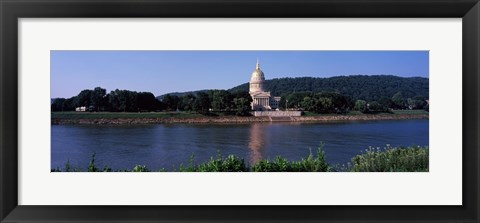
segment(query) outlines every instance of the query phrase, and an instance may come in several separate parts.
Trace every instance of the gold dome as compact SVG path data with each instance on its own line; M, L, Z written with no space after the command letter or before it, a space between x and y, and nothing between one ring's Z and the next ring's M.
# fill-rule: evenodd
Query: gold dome
M263 72L260 68L260 65L257 58L257 61L256 68L252 73L250 83L250 92L262 92L264 91L263 86L263 84L265 80L265 76Z
M258 61L257 60L256 68L252 73L250 82L256 83L265 81L265 76L263 72L260 68Z

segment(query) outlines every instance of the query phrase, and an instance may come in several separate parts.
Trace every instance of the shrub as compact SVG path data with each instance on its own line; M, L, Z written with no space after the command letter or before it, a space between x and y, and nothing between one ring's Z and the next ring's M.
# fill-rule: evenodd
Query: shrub
M216 158L212 157L206 162L196 166L193 153L190 157L188 167L180 166L180 172L246 172L250 171L257 172L327 172L331 171L340 172L345 172L349 171L356 172L429 172L429 148L417 146L404 148L405 147L393 148L388 145L382 151L379 147L375 149L371 147L363 153L352 158L350 163L344 165L337 164L331 167L326 160L326 155L323 149L323 143L317 150L316 155L313 155L311 149L307 158L303 158L299 161L289 161L281 156L277 156L272 160L262 160L254 164L251 168L246 165L244 159L234 155L230 155L224 158L220 153ZM95 153L93 153L88 168L88 172L98 172L100 171L109 172L113 171L110 167L106 166L102 169L95 167ZM131 170L126 169L115 171L124 172L151 172L145 165L137 165ZM68 159L65 168L66 172L74 171L75 172L82 170L72 167ZM60 172L63 170L58 167L50 170L53 172ZM166 169L162 168L158 172L166 172Z
M150 172L148 168L144 165L136 165L132 170L132 172Z
M232 155L227 156L225 159L220 155L219 154L215 160L212 156L211 158L208 162L198 165L200 166L195 167L195 171L202 172L247 172L248 170L247 166L245 164L244 159L242 159L236 156Z
M65 165L65 172L71 172L72 170L72 169L69 159L67 159L67 163Z
M278 156L272 161L266 160L262 160L254 165L252 168L252 171L257 172L326 172L331 169L326 161L326 157L325 153L322 149L323 145L317 150L317 154L315 157L312 153L311 150L309 155L306 159L302 158L302 160L297 162L290 162L286 159Z
M310 155L305 159L303 157L302 160L297 162L292 162L292 170L295 172L327 172L331 169L326 161L326 156L324 151L320 148L318 148L316 157L314 157L310 149Z
M95 155L97 154L93 153L88 167L88 172L97 172L98 170L98 169L95 165Z
M351 171L356 172L429 172L429 151L428 147L420 147L420 146L404 148L403 147L397 148L392 148L388 145L382 152L379 148L375 149L371 147L362 154L352 158Z
M280 156L278 156L271 162L268 160L262 160L254 165L252 168L252 171L257 172L291 172L292 170L291 163L286 159Z
M103 172L112 172L112 169L106 165L105 165L103 169Z

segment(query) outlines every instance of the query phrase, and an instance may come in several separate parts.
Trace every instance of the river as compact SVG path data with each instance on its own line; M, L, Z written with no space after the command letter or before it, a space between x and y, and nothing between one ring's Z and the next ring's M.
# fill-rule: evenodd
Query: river
M314 153L323 142L328 162L332 164L346 164L354 156L359 154L370 146L375 147L384 147L388 144L392 146L409 146L413 145L428 146L429 142L429 121L425 119L411 120L366 121L329 123L262 123L236 124L166 124L144 125L51 125L51 168L63 168L68 160L73 167L78 167L86 170L92 154L96 154L95 166L102 168L106 165L115 170L122 169L131 169L136 165L145 165L152 170L158 170L164 168L168 170L177 169L181 163L188 166L190 155L194 155L196 163L207 161L213 156L234 154L243 158L250 165L262 159L273 159L277 154L290 160L299 160L303 157L308 156L310 147Z

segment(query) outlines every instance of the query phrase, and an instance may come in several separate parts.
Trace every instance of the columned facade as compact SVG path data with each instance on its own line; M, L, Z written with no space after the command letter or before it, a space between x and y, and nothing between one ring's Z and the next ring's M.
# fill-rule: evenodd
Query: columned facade
M256 69L252 73L249 86L250 86L249 92L252 98L251 106L252 110L261 111L274 110L278 108L278 103L281 98L279 97L271 97L270 92L265 91L264 88L265 76L263 72L260 68L260 65L257 59Z

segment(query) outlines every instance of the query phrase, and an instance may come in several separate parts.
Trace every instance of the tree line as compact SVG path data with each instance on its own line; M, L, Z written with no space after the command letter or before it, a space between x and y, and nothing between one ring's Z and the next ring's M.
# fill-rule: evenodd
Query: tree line
M284 78L265 81L265 88L275 95L282 96L278 108L309 111L322 114L333 113L341 114L353 110L365 113L384 112L389 112L393 109L421 109L428 110L428 78L406 78L382 75L378 76L358 76L323 78ZM212 114L212 112L223 112L227 114L248 115L250 110L251 97L248 92L248 83L228 90L205 90L193 92L169 94L163 95L156 98L152 93L116 89L109 93L103 88L85 89L77 95L70 98L55 98L51 105L51 111L73 111L78 107L85 107L90 111L133 112L162 111L193 111L203 114Z
M70 98L55 98L51 105L51 111L74 111L78 107L86 107L87 110L92 111L130 112L170 111L195 111L202 114L209 114L213 111L221 111L232 114L239 115L248 115L250 110L250 104L252 100L248 92L243 91L239 91L232 93L225 90L210 90L187 94L180 96L167 94L159 100L150 92L140 92L125 90L114 90L109 93L103 88L97 87L92 90L88 89L83 90L77 95Z
M405 98L401 92L397 92L390 98L386 97L382 97L378 100L366 101L368 100L354 100L348 96L333 92L322 92L318 93L310 92L294 92L296 93L284 94L280 102L280 108L285 109L302 110L322 114L331 114L329 113L343 114L353 110L359 111L364 113L390 112L394 109L423 109L428 111L429 106L427 102L428 99L420 95L418 95L412 98Z
M54 99L51 105L51 111L73 111L78 107L85 107L91 111L101 111L124 112L129 112L152 111L158 110L162 108L161 102L159 102L151 92L140 92L125 90L121 90L117 89L107 93L105 88L97 87L92 90L88 89L83 90L76 96L67 99L63 98L58 98Z
M160 98L165 105L165 110L195 111L204 114L208 114L213 111L218 112L224 112L228 114L243 115L249 115L252 99L247 91L240 91L232 92L224 90L206 90L204 91L199 91L195 93L189 93L182 95L173 95L169 94L165 95Z

